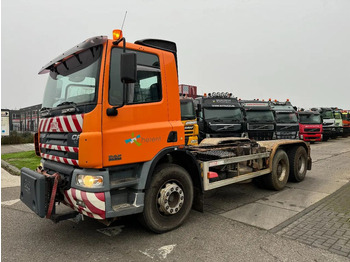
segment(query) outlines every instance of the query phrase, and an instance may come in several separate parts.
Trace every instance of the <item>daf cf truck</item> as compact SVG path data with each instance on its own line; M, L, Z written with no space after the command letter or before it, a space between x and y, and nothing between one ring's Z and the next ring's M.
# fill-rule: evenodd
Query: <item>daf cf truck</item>
M47 74L48 79L44 94L38 132L35 136L35 152L42 157L41 164L36 170L21 168L21 182L20 199L38 216L56 222L71 218L80 219L88 217L109 224L119 217L136 214L141 222L152 231L160 233L175 229L185 222L192 207L203 212L204 192L227 185L260 177L263 185L274 190L282 190L289 179L302 181L311 165L310 146L301 140L283 140L256 142L245 138L205 138L199 146L185 147L185 130L181 118L178 78L177 50L176 43L164 40L145 39L127 43L120 30L115 30L111 40L104 36L92 37L53 59L40 70L39 74ZM66 205L70 212L62 212L57 208L59 203ZM39 221L31 227L38 227Z

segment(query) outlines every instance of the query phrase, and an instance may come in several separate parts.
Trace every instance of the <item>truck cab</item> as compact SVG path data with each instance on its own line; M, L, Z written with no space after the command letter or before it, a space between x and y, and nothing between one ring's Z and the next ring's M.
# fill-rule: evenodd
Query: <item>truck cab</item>
M198 127L196 115L194 103L194 99L190 98L181 97L180 99L181 117L182 123L184 124L185 132L185 145L193 146L194 145L198 145L198 139L199 129Z
M333 112L335 120L336 136L343 136L343 125L342 114L341 110L340 110L337 108L332 108L333 110Z
M348 137L350 134L350 111L348 110L344 110L340 111L342 112L343 130L343 137Z
M260 140L271 140L276 138L276 122L274 114L269 102L262 101L258 100L241 100L240 103L244 111L246 123L246 128L248 135L249 139Z
M315 111L316 111L320 113L323 120L323 141L326 141L330 139L328 138L336 138L337 136L336 128L335 119L332 108L321 107L319 108L313 108L310 110Z
M276 100L274 101L270 101L270 103L271 107L275 114L276 124L276 138L279 139L299 139L299 123L297 115L295 110L290 101L288 100L285 102L280 102Z
M244 129L244 119L242 109L237 99L228 93L214 92L215 93L210 93L206 96L196 98L197 109L197 113L199 128L199 133L200 141L206 138L215 137L213 138L224 137L241 137L245 136Z
M299 135L301 139L305 141L310 142L322 141L322 136L323 131L322 120L320 113L315 111L299 111L298 113L299 119L299 123L300 131Z

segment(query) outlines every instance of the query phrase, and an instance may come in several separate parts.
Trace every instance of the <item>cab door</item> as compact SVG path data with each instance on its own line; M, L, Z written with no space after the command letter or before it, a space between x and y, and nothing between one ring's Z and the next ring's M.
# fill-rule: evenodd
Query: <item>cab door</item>
M123 85L120 79L120 59L123 49L119 47L112 47L107 53L105 72L102 119L103 166L111 166L130 163L143 162L150 160L163 148L172 145L167 142L169 134L172 130L168 114L168 105L166 89L162 67L162 53L150 53L143 50L133 50L137 56L137 82L133 84L127 84L126 89L126 100L123 106ZM115 107L117 111L117 115L111 116L107 116L107 109Z

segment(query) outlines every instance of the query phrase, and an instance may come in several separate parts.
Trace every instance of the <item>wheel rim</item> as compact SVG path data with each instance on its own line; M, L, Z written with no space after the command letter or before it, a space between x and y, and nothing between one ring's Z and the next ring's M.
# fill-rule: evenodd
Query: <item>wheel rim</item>
M303 173L305 170L306 165L306 161L304 157L300 156L298 160L298 173Z
M284 161L280 161L278 164L277 169L277 174L278 180L282 182L285 178L287 173L286 163Z
M179 212L182 207L184 203L184 193L182 189L177 183L173 182L169 183L166 183L160 190L158 196L158 201L157 199L159 210L160 212L166 215L173 215Z

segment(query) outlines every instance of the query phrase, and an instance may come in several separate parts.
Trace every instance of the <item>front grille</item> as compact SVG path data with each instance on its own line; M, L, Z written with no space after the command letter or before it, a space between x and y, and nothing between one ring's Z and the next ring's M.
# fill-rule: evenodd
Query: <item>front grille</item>
M307 132L320 132L320 128L305 128L304 131Z
M258 140L256 141L268 140L272 140L273 138L273 136L274 132L253 132L249 131L248 133L248 137L251 139Z
M256 131L261 130L274 130L274 125L272 124L249 124L248 122L247 126L248 130L252 130Z
M79 114L75 115L69 115L57 116L45 118L40 118L39 124L40 142L40 150L42 158L71 165L78 166L79 137L83 126L84 114Z
M72 165L78 165L79 139L80 133L68 133L63 132L59 133L40 133L40 145L41 155L43 158Z
M277 125L276 128L277 131L286 132L292 132L299 131L299 125Z

